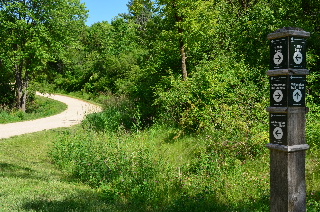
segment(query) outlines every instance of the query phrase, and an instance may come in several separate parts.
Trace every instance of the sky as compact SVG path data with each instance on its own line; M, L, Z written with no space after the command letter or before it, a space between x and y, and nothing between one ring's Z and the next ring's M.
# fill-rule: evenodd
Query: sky
M130 0L81 0L81 2L86 4L86 6L89 11L89 17L86 23L89 27L90 26L94 23L103 21L107 21L110 23L112 19L120 13L127 13L128 11L127 6L126 6L129 1Z

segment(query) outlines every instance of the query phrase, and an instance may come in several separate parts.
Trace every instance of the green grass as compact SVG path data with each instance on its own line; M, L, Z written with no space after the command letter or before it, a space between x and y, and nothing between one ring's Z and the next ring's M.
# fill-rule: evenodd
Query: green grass
M241 160L235 158L232 154L220 149L221 153L216 156L205 153L208 149L208 145L212 139L207 136L203 137L185 136L177 137L177 130L166 128L150 129L143 132L132 134L124 134L120 136L85 132L80 126L71 128L52 130L0 140L0 211L91 211L116 211L120 212L151 211L269 211L269 154L267 148L258 156L251 159ZM93 182L82 177L83 183L77 180L74 167L68 171L61 171L52 162L52 151L56 145L62 147L62 139L71 144L76 152L81 156L81 151L92 145L91 153L97 152L109 156L110 161L114 162L115 168L120 170L124 167L118 166L133 159L141 166L135 168L133 163L127 163L126 171L122 177L125 181L116 178L110 183L105 182L98 189L94 189L87 185ZM320 164L317 159L320 154L319 149L315 148L308 153L307 161L308 211L318 211L320 204ZM88 167L99 167L94 164L102 154L96 155L91 154L92 164L83 164ZM133 176L130 167L144 178L151 177L143 184L139 183L139 176ZM104 152L107 141L116 146L111 152ZM113 160L120 151L123 156L131 156L117 161ZM91 177L95 177L94 173L98 169L94 169L91 173ZM82 162L91 157L83 157ZM79 149L78 143L82 145L83 149ZM116 190L123 189L119 194ZM148 175L151 171L155 174ZM89 144L85 141L93 141Z
M177 129L164 127L153 128L131 134L96 133L87 129L67 130L56 141L52 155L57 164L72 176L87 184L97 187L106 201L125 211L162 211L166 212L173 211L195 211L199 212L210 211L236 211L241 212L250 211L269 211L269 186L269 151L265 146L268 141L267 136L251 146L243 146L241 140L224 140L225 136L220 134L196 135L180 135ZM318 160L320 153L319 148L315 147L307 153L307 185L308 211L320 211L320 164Z
M67 106L67 105L61 102L44 97L36 96L35 101L30 104L25 114L24 112L17 110L8 111L2 110L0 108L0 124L17 122L22 121L32 120L40 118L46 117L57 114L66 110Z
M91 129L99 114L91 116L91 122L70 128L51 130L0 140L0 211L8 212L13 211L69 211L144 212L161 211L165 212L192 211L202 212L209 211L235 211L239 212L252 211L269 211L269 152L265 145L268 141L267 129L258 128L252 129L253 136L235 130L226 132L215 131L199 135L186 135L176 128L155 125L154 127L140 131L131 132L125 131L109 132L111 131L96 132ZM307 185L308 211L320 211L320 164L318 160L320 154L318 130L320 125L316 120L309 119L307 134L311 149L307 153Z
M172 128L156 127L144 131L132 134L126 134L94 133L87 129L68 130L61 134L55 143L54 151L52 153L54 159L61 168L85 183L98 188L107 202L120 206L127 211L232 211L269 211L268 201L269 189L268 165L269 159L267 149L261 146L260 156L237 159L237 152L233 153L217 143L214 147L216 136L179 136L179 131Z
M0 140L0 211L6 212L7 211L67 211L114 211L112 207L106 205L99 195L97 191L83 184L73 181L68 180L67 175L57 169L51 162L47 154L51 147L52 141L60 134L59 130L52 130L6 139Z

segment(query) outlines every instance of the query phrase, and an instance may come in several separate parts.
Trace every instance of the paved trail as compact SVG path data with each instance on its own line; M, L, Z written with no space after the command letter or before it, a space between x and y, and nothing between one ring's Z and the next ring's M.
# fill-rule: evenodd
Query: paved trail
M37 93L37 95L44 96L55 100L60 101L68 105L67 110L57 115L52 116L35 120L5 124L0 124L0 139L7 138L14 136L46 130L63 127L69 127L78 124L84 119L85 115L96 112L100 112L102 110L99 106L80 100L73 98L60 95L55 95L43 94Z

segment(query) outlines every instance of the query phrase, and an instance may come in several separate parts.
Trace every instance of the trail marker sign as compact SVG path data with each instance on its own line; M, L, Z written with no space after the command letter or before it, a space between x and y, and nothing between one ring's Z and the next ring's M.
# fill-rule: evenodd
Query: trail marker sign
M297 33L291 33L292 31L288 30L284 32L272 33L268 35L268 39L270 39L270 70L281 69L306 69L306 38L310 36L307 32L301 31L294 31Z
M270 141L272 144L287 145L287 114L284 114L270 113L270 132Z
M270 212L306 212L306 191L305 168L305 160L306 150L310 148L306 141L305 131L306 123L306 114L308 110L305 103L306 89L306 76L310 73L306 68L306 39L310 37L310 33L298 28L286 27L269 34L268 38L270 41L270 69L267 73L270 78L270 107L266 108L269 113L269 136L270 142L267 146L270 150Z
M270 79L270 106L273 107L286 107L290 106L295 107L305 107L306 87L306 76L304 75L284 75L280 76L271 76Z
M289 92L288 97L289 95L288 101L288 106L297 107L304 107L306 106L305 102L306 92L306 76L304 75L290 75L292 76L288 76L289 80Z
M288 38L289 40L289 68L296 69L305 69L306 67L306 40L305 38L297 37L290 37Z
M288 47L288 42L287 38L278 38L280 39L275 39L270 41L270 49L271 47L270 56L271 59L270 64L270 68L273 69L284 69L288 67L288 62L287 57L288 59L288 50L287 45Z
M287 92L288 87L287 76L273 76L271 77L270 78L270 102L272 107L286 107L287 105L287 96L288 90Z

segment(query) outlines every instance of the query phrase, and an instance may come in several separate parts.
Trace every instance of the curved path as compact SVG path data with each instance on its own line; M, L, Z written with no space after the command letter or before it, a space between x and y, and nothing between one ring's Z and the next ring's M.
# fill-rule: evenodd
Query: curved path
M101 111L101 107L84 101L73 98L60 95L41 94L37 92L37 95L44 96L64 103L68 106L67 110L57 115L52 116L35 120L5 124L0 124L0 139L7 138L14 136L19 135L41 131L46 130L63 127L69 127L78 124L84 119L85 115L92 113L99 112Z

